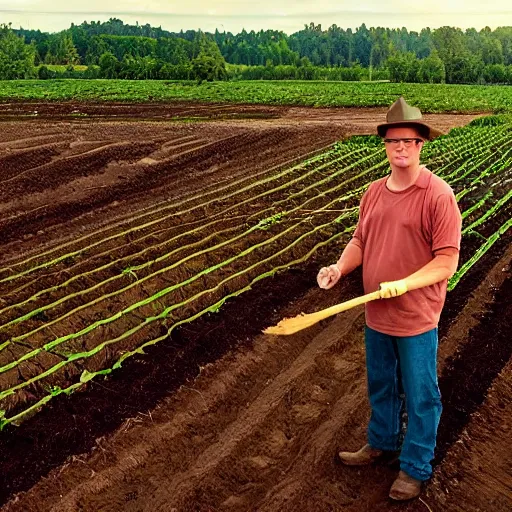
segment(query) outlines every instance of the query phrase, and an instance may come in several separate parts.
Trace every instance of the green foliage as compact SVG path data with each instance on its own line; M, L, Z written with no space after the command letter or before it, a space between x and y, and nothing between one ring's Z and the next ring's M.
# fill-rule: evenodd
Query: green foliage
M96 79L100 78L101 74L101 68L98 66L93 65L89 65L85 70L83 73L83 78L86 79Z
M79 56L71 35L69 32L65 31L54 35L50 35L47 42L47 52L44 58L44 64L55 64L72 65L79 64L80 61Z
M491 64L483 67L483 78L486 83L493 84L503 84L512 83L512 66L506 66L502 64Z
M390 79L395 82L424 83L443 83L445 80L445 66L435 49L429 56L422 59L418 59L413 52L403 53L394 53L386 62L389 72Z
M9 80L34 77L35 73L34 61L35 59L35 49L33 45L25 44L24 39L16 35L12 30L10 25L0 25L0 80Z
M197 56L192 60L191 65L193 75L197 80L199 84L205 81L211 82L217 80L223 80L227 78L226 63L216 43L203 33L200 33L194 42L195 51L197 52Z
M505 125L511 123L511 120L509 116L501 115L493 115L487 116L477 118L471 121L467 126L478 127L484 127Z
M56 73L52 71L49 70L47 66L43 65L38 68L38 78L42 80L46 80L49 79L54 78L56 77Z
M159 79L174 80L189 80L192 76L192 71L190 63L175 65L164 63L160 69L159 74Z
M157 45L157 40L145 37L124 36L102 35L98 37L100 41L96 41L97 46L105 51L113 54L119 61L128 56L135 58L153 57L156 55Z
M149 56L135 58L130 55L126 55L121 63L118 62L116 66L118 78L133 79L153 79L158 77L158 65L157 60Z
M213 57L207 55L201 54L192 61L192 72L199 83L206 81L210 82L215 80L224 78L226 74L225 66L224 68L221 63Z
M325 29L315 23L305 24L304 29L290 35L274 30L242 31L238 34L215 31L214 35L192 30L175 33L147 25L127 25L115 17L105 22L86 22L55 34L45 34L38 30L21 30L15 31L34 47L36 63L68 65L80 63L98 66L102 55L110 53L119 61L119 65L109 67L100 73L102 77L137 79L172 79L179 80L195 78L200 82L229 78L236 80L376 80L389 79L398 82L477 84L512 84L512 27L501 27L493 31L487 28L481 30L469 29L465 31L452 27L444 27L434 30L426 29L416 32L405 29L368 28L363 24L354 31L341 29L334 24ZM224 71L226 62L235 66L227 76ZM57 77L66 77L59 71ZM91 78L98 74L88 73Z
M475 56L468 53L465 53L453 56L450 62L446 67L447 80L449 83L462 84L479 83L481 82L480 78L483 70L483 63Z
M503 50L501 41L499 39L491 38L490 35L485 35L487 36L482 37L481 44L481 51L483 63L487 65L503 64L504 60L503 55Z
M183 39L177 38L164 38L157 40L156 53L156 58L172 66L185 66L189 64L193 51L193 44Z
M355 135L343 142L346 144L365 145L371 147L381 147L383 143L381 138L377 135Z
M407 53L396 54L387 59L387 66L389 70L391 80L395 82L407 82L411 83L419 81L418 78L418 74L420 67L419 61L413 52L409 52Z
M102 78L116 78L120 69L120 64L118 59L110 52L106 52L101 55L99 60L100 74Z
M257 225L258 229L266 230L270 229L271 226L278 223L282 220L283 214L284 216L283 212L280 212L268 217L260 220Z
M360 81L368 78L368 70L366 70L359 65L355 65L350 67L339 67L329 68L313 66L308 61L303 65L299 67L288 65L273 66L275 65L260 66L227 65L227 75L230 80L312 80L335 81ZM385 72L378 73L381 79L388 79L389 75ZM380 79L377 75L373 79Z
M443 62L435 49L429 56L419 61L418 78L417 82L424 83L444 83L446 75L445 67Z
M43 80L58 79L75 79L88 78L90 79L99 77L99 66L74 66L70 64L66 66L60 65L41 65L37 67L37 74L38 78Z

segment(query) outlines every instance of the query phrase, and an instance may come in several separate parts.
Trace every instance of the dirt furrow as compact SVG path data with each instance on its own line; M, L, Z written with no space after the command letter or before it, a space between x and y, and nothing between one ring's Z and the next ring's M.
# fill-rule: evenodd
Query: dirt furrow
M456 443L450 447L429 488L427 499L434 504L433 512L440 512L448 510L455 512L482 511L507 511L512 509L512 445L510 441L512 434L512 423L508 412L512 406L512 360L511 359L496 379L489 391L483 406L473 413L471 420ZM467 508L470 502L472 508Z
M43 135L37 135L26 137L20 135L20 126L16 122L6 126L15 129L9 132L4 123L3 127L2 141L0 141L0 150L12 151L15 150L27 150L36 149L39 147L54 144L59 144L65 136L60 132L48 133L48 131Z
M204 478L217 472L217 467L254 433L255 429L264 422L270 413L282 402L293 387L295 382L310 371L316 356L326 351L339 340L335 337L329 336L325 330L313 339L303 352L293 363L290 367L281 373L268 386L230 426L223 431L219 439L208 447L191 467L184 471L179 472L171 479L167 488L159 486L154 495L153 505L157 508L170 503L175 503L182 507L188 502L191 495L196 496L198 491L198 485L203 483ZM361 312L356 310L339 319L340 323L336 329L342 337L350 328L355 319ZM172 495L167 491L172 488Z
M284 480L277 474L272 474L272 463L264 459L257 460L260 475L271 474L265 485L258 486L259 475L257 470L247 476L247 469L235 458L227 462L224 468L213 471L180 500L174 494L166 499L180 510L196 510L210 506L224 510L246 510L252 506L256 510L281 511L308 510L315 503L324 503L328 511L327 503L343 503L343 510L359 511L364 502L364 510L388 510L386 487L390 484L396 472L384 468L355 470L344 468L338 471L333 463L337 445L332 438L343 439L346 448L346 439L353 437L354 424L344 431L342 425L326 423L304 441L303 449L291 465L281 464L277 467L287 475ZM490 273L486 283L475 293L476 297L484 297L484 291L492 297L493 290L503 282L503 269L510 256L509 250ZM449 399L445 401L445 417L450 426L452 413L468 402L466 397L461 397L456 403ZM310 477L312 472L318 478L322 475L335 486L331 490L332 496L326 496L318 486L318 480L312 481ZM344 416L355 410L360 414L366 411L364 400L354 404L348 399L340 402L345 405ZM463 387L466 380L467 371L463 369L456 374ZM465 311L457 322L463 328L468 327L465 318L469 314ZM270 429L259 433L258 439L267 439L271 433ZM253 443L247 442L244 448L258 454ZM373 490L370 481L380 481L385 487L379 486ZM459 350L465 355L464 340L460 340ZM364 414L359 418L359 425L364 425L366 419ZM265 493L264 501L259 501L258 491ZM364 442L364 432L359 429L360 443ZM331 432L323 442L321 432ZM154 493L165 493L163 484ZM364 395L364 382L357 395ZM441 355L440 366L444 368L445 362ZM279 423L289 425L290 418ZM484 379L482 390L488 388ZM445 443L441 430L441 444ZM358 496L357 500L351 498L354 494ZM358 444L353 443L352 448L357 448ZM246 481L251 481L251 486L246 485ZM441 383L447 378L442 376ZM309 380L314 384L314 377ZM418 509L414 505L411 510ZM234 484L240 479L239 485Z
M358 327L347 338L347 320L353 328L353 319L345 315L317 327L314 338L307 340L307 332L297 338L298 346L308 346L288 367L282 369L255 395L251 388L262 381L249 376L247 366L240 372L224 365L225 377L220 377L213 366L200 376L192 390L182 389L179 394L195 395L196 407L203 407L204 412L178 417L177 421L187 421L186 437L154 437L160 443L160 454L154 447L151 436L145 437L140 448L126 449L118 464L107 464L100 449L94 460L70 465L70 482L79 476L83 483L68 495L63 487L58 490L65 497L53 503L55 511L75 510L80 505L85 510L145 510L174 507L181 511L214 509L221 510L266 510L293 511L310 509L360 511L389 510L386 491L396 473L396 467L381 467L357 469L341 467L335 463L335 452L340 448L353 449L364 441L368 407L366 403L363 367L362 333ZM460 323L459 330L466 327L466 319L472 316L472 304L491 292L503 274L503 257L489 275L450 332ZM329 386L317 387L317 379L332 380L336 371L346 377L334 386L338 397L334 404ZM127 434L119 433L110 449L116 452L120 446L132 446L133 440L122 441L122 436L141 432L138 426ZM48 503L27 508L28 501L22 501L18 507L14 505L6 510L50 510ZM240 357L249 357L255 371L266 365L259 350L259 356L249 353ZM263 354L275 352L280 346L263 339L257 344L263 348ZM226 392L214 407L208 397L221 388ZM282 347L283 355L294 346L293 337L286 337ZM295 304L294 309L307 307L312 299L319 305L317 291L304 304ZM210 421L220 421L224 418L222 430L213 433ZM417 503L407 510L422 511L423 504ZM224 387L229 374L235 376L229 388ZM360 374L357 379L347 370L350 366ZM144 429L150 428L151 421L143 420ZM55 475L43 485L53 486ZM347 344L348 338L353 340L353 350ZM245 390L243 381L252 383ZM165 412L158 408L157 415Z
M38 192L67 183L79 177L100 171L109 161L129 161L153 150L159 145L155 142L143 142L137 144L133 142L115 142L92 150L88 150L82 154L74 155L60 159L55 159L51 162L38 167L25 170L8 179L3 181L2 193L0 195L0 199L5 200L22 192L25 194ZM44 175L43 181L39 178Z
M241 134L241 140L231 132L232 142L214 145L199 151L194 151L169 162L161 162L151 165L132 165L114 166L101 174L88 174L86 178L76 179L68 184L61 185L53 191L46 191L47 185L36 185L45 188L44 192L27 197L22 204L16 204L17 212L25 210L27 214L0 223L0 235L5 242L20 240L24 238L44 245L48 239L47 230L52 229L57 232L51 235L69 236L72 230L93 223L104 223L107 214L111 219L124 215L134 209L133 205L139 202L141 206L149 206L165 198L174 198L190 194L228 179L249 174L247 167L251 167L252 173L299 158L305 154L336 140L335 129L323 130L313 138L302 129L294 129L292 134L282 130L278 141L274 135L275 129L261 130L251 136L246 134L248 129L235 127L235 133ZM253 147L265 149L257 162L247 155L248 149ZM217 133L223 138L224 130L207 127L209 132ZM83 215L96 209L95 215ZM65 225L70 219L75 221L73 225ZM17 242L17 246L28 245Z
M59 147L69 146L69 142L65 141L63 142L55 142L38 146L34 148L15 150L0 156L0 184L11 179L20 173L33 168L42 166L49 163L58 152Z

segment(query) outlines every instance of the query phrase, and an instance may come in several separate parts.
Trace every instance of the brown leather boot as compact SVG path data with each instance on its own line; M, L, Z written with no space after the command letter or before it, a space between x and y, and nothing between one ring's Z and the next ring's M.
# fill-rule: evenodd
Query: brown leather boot
M384 451L372 448L369 444L365 444L359 451L355 452L339 452L339 457L342 463L349 465L359 466L362 465L367 465L372 463L381 457L382 457L385 452Z
M400 471L390 490L389 495L390 498L397 501L404 501L416 498L421 494L422 481L413 478L403 471Z

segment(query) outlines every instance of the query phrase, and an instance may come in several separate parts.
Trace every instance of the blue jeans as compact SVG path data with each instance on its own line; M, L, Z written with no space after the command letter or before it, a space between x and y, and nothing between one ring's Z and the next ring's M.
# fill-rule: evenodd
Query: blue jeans
M403 399L404 394L408 421L399 459L401 469L413 478L423 481L428 480L432 473L431 461L434 456L437 430L442 409L437 379L437 328L416 336L406 337L399 337L387 335L366 327L365 336L369 399L371 407L371 416L368 428L368 443L375 449L396 451L400 449L401 433L401 412L404 406Z

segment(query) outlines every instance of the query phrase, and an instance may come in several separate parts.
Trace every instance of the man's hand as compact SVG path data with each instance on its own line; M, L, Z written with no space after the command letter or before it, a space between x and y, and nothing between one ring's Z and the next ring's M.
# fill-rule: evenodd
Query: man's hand
M407 286L405 280L397 280L399 281L386 282L380 283L380 288L379 290L381 299L385 299L395 297L402 295L408 291Z
M339 268L336 264L326 267L321 268L317 276L317 282L320 288L325 289L330 289L340 280L341 276L341 272Z

